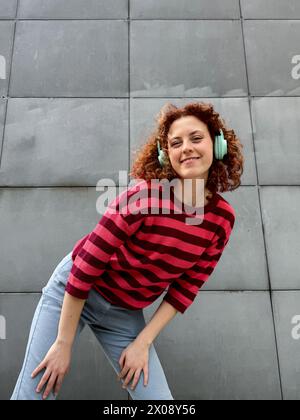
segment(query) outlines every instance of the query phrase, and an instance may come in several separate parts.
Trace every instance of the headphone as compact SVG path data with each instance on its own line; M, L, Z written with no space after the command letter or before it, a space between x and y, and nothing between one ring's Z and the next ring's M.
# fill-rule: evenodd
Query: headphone
M221 130L220 129L220 134L215 135L214 152L215 159L222 160L223 158L227 153L227 141L224 137L223 131ZM167 157L164 151L161 149L159 141L157 139L158 158L159 162L162 167L167 163Z

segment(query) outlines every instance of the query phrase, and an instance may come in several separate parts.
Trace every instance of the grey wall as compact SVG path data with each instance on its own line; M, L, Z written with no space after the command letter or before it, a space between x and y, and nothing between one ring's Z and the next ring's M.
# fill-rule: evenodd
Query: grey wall
M129 171L135 148L141 144L154 125L154 117L167 100L180 105L195 99L211 101L243 142L246 162L241 188L222 194L235 208L237 219L232 237L215 271L185 315L178 315L157 337L155 344L175 399L300 399L299 325L300 321L299 233L300 181L299 111L300 105L300 5L298 0L113 0L0 0L0 340L0 398L9 399L22 363L31 321L42 288L61 259L71 250L76 240L92 229L101 216L96 210L97 192L95 186L100 178L113 178L117 183L119 170ZM65 380L60 399L127 399L128 395L117 382L113 370L92 334L86 329L75 349L72 370ZM147 321L158 306L161 298L145 310Z

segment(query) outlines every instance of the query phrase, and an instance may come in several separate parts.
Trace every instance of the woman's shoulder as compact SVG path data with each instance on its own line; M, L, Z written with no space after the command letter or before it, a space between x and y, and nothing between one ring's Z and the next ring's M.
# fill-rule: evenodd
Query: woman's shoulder
M216 193L219 199L218 202L219 206L223 207L221 208L223 209L229 213L231 213L234 219L236 215L234 207L219 193Z
M216 214L222 219L218 222L220 223L220 228L222 232L226 232L226 236L229 236L234 226L236 218L236 213L234 208L221 194L217 193L215 194L218 194L218 200Z

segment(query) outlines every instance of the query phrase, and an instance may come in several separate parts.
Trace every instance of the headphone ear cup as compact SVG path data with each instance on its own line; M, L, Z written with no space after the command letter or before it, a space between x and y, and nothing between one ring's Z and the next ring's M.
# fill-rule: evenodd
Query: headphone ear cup
M164 166L166 163L166 159L167 161L166 155L164 151L161 151L160 156L160 161L162 166Z
M220 130L220 134L215 136L214 150L215 158L219 160L222 160L223 158L227 153L227 142L225 138L222 130Z
M159 141L157 141L158 157L159 162L162 167L165 165L167 159L166 156L165 152L160 148L160 146Z

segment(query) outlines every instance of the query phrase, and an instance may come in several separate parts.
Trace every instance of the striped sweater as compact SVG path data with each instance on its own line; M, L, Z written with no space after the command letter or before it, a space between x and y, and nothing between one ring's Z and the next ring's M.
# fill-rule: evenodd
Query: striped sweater
M227 201L218 193L214 194L209 203L201 208L202 214L197 213L191 214L193 208L179 202L171 187L168 199L162 193L162 187L158 184L154 185L149 181L141 181L127 188L112 201L93 230L75 243L72 253L73 263L66 286L66 291L73 296L86 300L92 287L112 304L132 310L136 310L147 307L166 290L164 299L178 311L183 314L194 300L199 290L208 279L216 266L229 239L235 220L235 211ZM187 223L187 218L198 218L202 222L193 224Z

